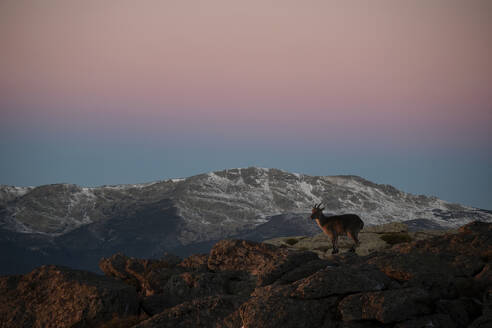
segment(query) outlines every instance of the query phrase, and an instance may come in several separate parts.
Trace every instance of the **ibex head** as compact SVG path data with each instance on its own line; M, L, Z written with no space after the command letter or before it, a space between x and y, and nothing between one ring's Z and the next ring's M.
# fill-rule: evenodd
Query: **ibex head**
M310 218L313 220L317 218L318 218L323 215L322 212L324 210L324 206L323 208L320 208L321 204L316 205L316 203L312 209L312 214Z

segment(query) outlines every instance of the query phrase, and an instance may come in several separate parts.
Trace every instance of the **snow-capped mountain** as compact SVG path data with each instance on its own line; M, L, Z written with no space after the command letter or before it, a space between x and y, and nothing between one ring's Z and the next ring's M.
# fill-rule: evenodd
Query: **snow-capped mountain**
M318 228L306 218L314 203L324 203L326 213L357 213L367 225L384 223L392 221L423 222L434 227L453 228L474 220L492 221L492 212L446 202L433 197L404 193L391 186L376 184L356 176L312 176L279 170L252 167L243 169L232 169L198 175L183 179L173 179L143 184L108 186L89 188L66 184L47 185L38 187L22 187L0 186L0 244L15 248L17 252L39 252L49 257L56 253L59 259L69 257L75 260L74 253L86 255L85 251L90 250L94 257L117 251L123 251L135 256L156 256L165 251L171 251L184 254L183 249L193 250L196 245L203 245L226 237L270 238L287 234L309 234L318 232Z

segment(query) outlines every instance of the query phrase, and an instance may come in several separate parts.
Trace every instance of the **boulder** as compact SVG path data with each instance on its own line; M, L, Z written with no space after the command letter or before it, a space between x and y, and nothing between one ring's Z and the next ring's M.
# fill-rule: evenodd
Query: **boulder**
M208 254L198 254L196 255L192 255L186 258L179 263L178 266L183 268L188 271L208 271Z
M231 296L221 295L219 296L211 296L200 298L185 302L168 309L133 327L134 328L175 328L184 327L182 328L195 327L208 328L216 327L216 324L236 310L244 301L244 299L236 296Z
M393 233L404 232L408 232L408 226L403 223L399 222L393 222L385 224L379 225L365 226L362 231L362 233L379 233L377 234L386 233Z
M439 300L436 305L439 313L447 314L455 323L462 327L466 327L474 320L481 315L481 307L477 300L470 298L460 298L453 300Z
M408 320L398 323L393 327L398 328L420 328L424 327L445 328L454 328L458 327L453 319L449 315L441 314L431 314L433 315L428 315Z
M277 247L263 243L241 240L223 240L214 245L210 253L208 261L208 268L212 271L245 271L256 277L258 286L262 286L270 284L287 272L307 262L318 259L318 256L312 252L294 251Z
M376 320L382 323L392 323L409 319L413 317L428 314L432 312L431 301L428 294L425 290L417 288L404 288L400 289L372 292L360 293L347 296L340 301L338 308L344 321L365 320Z
M337 297L331 297L317 300L296 298L291 296L293 289L290 285L272 285L264 287L257 288L250 299L241 306L239 310L243 328L265 328L314 327L331 326L334 322Z
M162 289L165 285L170 277L177 273L185 271L176 265L179 263L174 256L167 256L168 259L159 260L139 259L128 257L120 253L107 258L102 258L99 262L99 267L107 276L119 279L130 285L135 287L140 294L147 296L158 293L162 293Z
M291 295L303 299L316 299L325 298L331 296L367 291L379 291L385 289L390 283L390 279L377 269L371 268L355 269L344 267L328 267L317 272L308 277L298 281L293 284L296 288Z
M135 288L114 279L89 272L69 269L65 267L51 266L42 266L25 275L0 277L0 327L90 327L112 319L116 317L126 317L138 314L139 305Z

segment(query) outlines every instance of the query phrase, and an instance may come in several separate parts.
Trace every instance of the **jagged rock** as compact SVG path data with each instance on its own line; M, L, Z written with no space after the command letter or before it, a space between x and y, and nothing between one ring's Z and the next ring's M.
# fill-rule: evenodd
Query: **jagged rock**
M489 285L489 288L487 288L482 300L482 315L472 322L470 326L468 327L475 328L480 328L491 327L492 325L492 286Z
M166 309L172 307L176 305L176 301L169 299L168 295L162 294L153 294L155 295L145 296L141 298L140 304L141 308L147 315L152 316L160 313Z
M114 279L83 271L73 270L65 267L49 266L42 266L28 274L20 276L9 276L0 278L0 327L74 327L91 327L117 316L122 317L138 314L138 303L137 294L134 288Z
M293 284L296 288L292 295L304 299L317 299L324 298L335 295L341 295L358 292L369 291L379 291L387 287L390 283L390 279L381 272L373 268L357 270L343 267L330 267L319 271Z
M99 263L100 269L108 276L118 278L126 283L135 287L140 294L148 296L158 293L162 293L163 288L170 277L175 274L184 270L175 266L180 263L173 258L166 260L159 260L137 259L128 257L122 254L116 254L108 258L102 258Z
M165 310L159 314L133 327L134 328L170 328L181 327L185 328L192 327L210 328L215 327L217 322L220 321L238 308L243 303L244 299L236 296L230 296L223 295L219 296L212 296L200 298L185 302L174 307Z
M175 305L200 297L227 294L227 287L228 279L224 274L206 273L185 272L171 277L163 288L163 293L171 304Z
M481 315L481 308L480 304L476 300L469 298L462 298L454 300L439 300L437 303L437 310L441 313L448 314L452 319L456 323L460 326L465 327L480 315Z
M434 296L444 298L466 296L480 298L485 288L490 282L490 278L486 264L492 241L492 231L486 223L473 223L463 227L458 234L447 234L437 237L394 246L391 251L381 254L376 254L368 259L367 263L375 265L388 276L410 286L416 286L424 288L432 292Z
M77 327L92 326L108 321L107 325L123 324L123 321L114 321L112 311L118 316L135 313L138 296L141 310L151 317L136 327L203 327L226 328L257 327L281 328L290 327L390 327L411 328L432 325L436 327L488 327L492 321L492 293L491 264L492 224L472 223L454 233L398 245L363 257L350 252L332 256L330 260L320 259L315 253L242 240L225 240L217 243L209 254L192 256L181 261L170 255L160 260L140 260L117 254L108 259L101 260L101 267L106 274L119 280L101 276L88 277L85 272L66 269L38 269L49 274L33 273L34 277L16 276L0 278L0 322L6 327L14 322L26 326L33 326L40 319L38 326L47 326L47 313L56 315L53 326L64 326L66 317L58 307L73 315ZM127 296L133 299L133 310L125 312L121 310ZM98 315L92 315L92 310L82 311L80 307L85 309L95 307ZM135 287L141 292L137 297ZM115 283L118 287L106 287Z
M434 314L432 315L428 315L398 323L393 327L398 328L420 328L424 327L445 328L456 328L457 326L455 322L449 315L441 314Z
M192 255L186 258L179 263L178 266L183 268L187 270L200 271L208 271L208 259L209 255L207 254L200 254L196 255Z
M340 301L338 308L344 321L365 320L376 320L384 324L406 320L419 315L423 315L431 313L430 299L428 293L422 289L416 288L404 288L402 289L389 290L374 292L360 293L347 296Z
M244 328L261 328L280 327L284 328L295 327L320 327L333 324L335 314L337 297L332 297L316 300L295 298L290 296L294 291L292 286L288 285L280 285L274 286L270 285L262 288L257 288L250 299L240 307L239 312L242 322Z
M307 262L298 267L291 270L282 275L274 284L286 284L294 282L311 275L317 272L322 269L324 269L328 267L337 266L336 262L324 260L319 259Z
M405 224L400 222L393 222L389 223L380 225L366 225L362 231L364 233L388 233L407 232L409 227Z
M279 278L285 273L307 262L318 259L316 253L308 252L292 251L285 249L262 243L240 240L224 240L217 243L211 250L208 261L209 270L216 271L232 270L230 271L243 270L257 277L257 281L258 287L272 283Z

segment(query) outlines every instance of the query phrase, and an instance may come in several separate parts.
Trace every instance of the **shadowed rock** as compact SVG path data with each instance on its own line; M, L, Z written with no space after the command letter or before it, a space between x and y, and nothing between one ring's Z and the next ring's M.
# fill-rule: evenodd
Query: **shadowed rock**
M203 327L201 328L215 327L217 322L224 318L234 311L245 299L234 296L223 296L212 296L200 298L185 302L174 307L165 310L159 314L133 327L136 328L168 328L181 327L185 328L192 327Z
M134 286L139 293L147 296L162 293L164 286L171 276L179 272L185 271L176 267L179 262L174 258L159 260L137 259L128 257L122 254L116 254L108 258L104 258L100 260L99 265L101 270L108 276L119 279L130 285Z
M338 308L344 321L363 320L376 320L382 323L389 323L396 322L411 318L418 315L422 315L431 313L431 309L430 305L431 301L428 294L424 290L415 288L401 289L373 292L361 293L347 296L341 300Z

